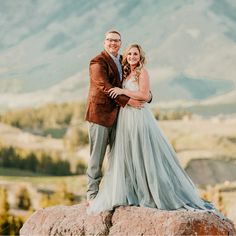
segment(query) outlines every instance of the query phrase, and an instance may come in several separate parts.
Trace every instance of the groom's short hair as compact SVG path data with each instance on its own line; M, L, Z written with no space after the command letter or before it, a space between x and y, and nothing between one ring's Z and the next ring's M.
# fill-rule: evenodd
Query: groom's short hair
M105 35L106 36L110 33L118 34L120 37L121 39L121 34L116 30L110 30L106 32Z

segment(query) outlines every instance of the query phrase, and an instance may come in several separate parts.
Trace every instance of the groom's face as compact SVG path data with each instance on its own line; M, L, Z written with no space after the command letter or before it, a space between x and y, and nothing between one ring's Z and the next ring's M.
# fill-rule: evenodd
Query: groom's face
M120 35L119 35L115 33L108 33L106 36L104 43L104 46L105 50L112 54L112 55L117 56L119 50L121 46L121 40Z

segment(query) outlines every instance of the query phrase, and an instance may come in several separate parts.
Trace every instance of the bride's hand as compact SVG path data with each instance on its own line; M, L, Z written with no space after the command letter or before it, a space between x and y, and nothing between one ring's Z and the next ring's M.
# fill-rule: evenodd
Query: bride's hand
M109 95L111 98L115 98L119 95L123 94L123 90L122 89L118 87L116 87L109 89L108 93L109 91Z

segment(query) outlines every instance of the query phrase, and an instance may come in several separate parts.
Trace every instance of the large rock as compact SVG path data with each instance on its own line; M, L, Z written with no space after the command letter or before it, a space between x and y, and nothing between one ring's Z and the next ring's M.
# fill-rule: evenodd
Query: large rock
M105 212L96 216L86 215L86 205L84 204L69 206L56 206L38 210L26 221L20 231L20 236L53 235L57 236L68 235L72 236L87 235L162 235L230 235L236 235L236 231L232 222L228 220L222 220L216 215L205 212L193 212L183 210L179 211L165 211L154 209L130 206L116 208L115 212Z

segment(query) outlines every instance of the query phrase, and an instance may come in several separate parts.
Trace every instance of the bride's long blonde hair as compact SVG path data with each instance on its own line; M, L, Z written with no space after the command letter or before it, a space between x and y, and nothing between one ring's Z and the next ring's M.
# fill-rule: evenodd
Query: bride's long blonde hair
M146 62L145 54L143 50L140 45L136 44L132 44L126 49L123 55L122 63L123 71L123 78L126 79L129 75L131 73L131 69L129 64L127 60L128 53L131 48L137 48L140 54L140 60L137 65L135 69L135 77L138 79L142 68Z

